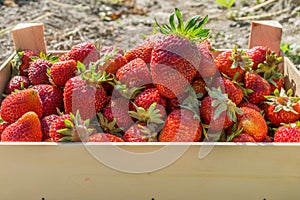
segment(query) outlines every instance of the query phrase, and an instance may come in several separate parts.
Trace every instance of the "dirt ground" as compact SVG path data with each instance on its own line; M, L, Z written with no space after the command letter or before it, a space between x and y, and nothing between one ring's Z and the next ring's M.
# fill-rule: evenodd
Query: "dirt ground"
M45 34L48 50L68 50L72 46L82 41L97 41L104 45L115 45L121 47L125 50L130 48L142 41L145 36L152 34L154 18L155 16L159 22L167 22L169 14L177 7L181 10L185 19L194 15L209 16L209 21L205 27L211 29L211 42L214 48L232 48L235 43L242 48L247 48L251 20L278 20L283 26L283 31L282 42L294 44L299 43L300 35L300 0L260 0L260 3L267 2L265 6L258 6L257 0L241 0L236 3L230 11L217 5L214 0L191 0L187 1L177 0L162 1L154 0L78 0L65 0L15 1L16 5L11 1L0 0L0 31L0 65L14 51L10 32L13 27L19 23L24 22L43 22L45 25Z

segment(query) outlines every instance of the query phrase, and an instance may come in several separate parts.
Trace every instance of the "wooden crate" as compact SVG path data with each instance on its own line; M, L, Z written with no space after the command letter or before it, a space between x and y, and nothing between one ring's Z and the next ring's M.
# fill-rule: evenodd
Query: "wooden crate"
M70 143L72 144L40 142L36 143L0 143L1 168L0 173L0 199L11 200L20 199L55 200L66 199L79 200L86 199L90 200L107 199L140 199L150 200L173 199L267 199L299 199L300 195L298 188L300 184L300 145L296 143L277 144L273 143L143 143L120 143L116 144L104 143ZM300 74L288 58L285 58L283 69L286 81L286 87L296 89L296 94L300 96L299 83ZM11 69L10 58L0 67L0 93L2 93L8 81Z

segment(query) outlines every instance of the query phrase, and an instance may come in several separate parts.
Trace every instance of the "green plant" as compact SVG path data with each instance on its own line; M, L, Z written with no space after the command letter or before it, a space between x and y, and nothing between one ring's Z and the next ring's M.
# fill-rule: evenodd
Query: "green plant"
M235 2L235 0L216 0L216 2L217 4L226 8L227 8L229 11L234 4Z
M282 43L280 49L281 47L281 50L285 55L286 56L290 58L294 64L300 64L300 45L298 44Z

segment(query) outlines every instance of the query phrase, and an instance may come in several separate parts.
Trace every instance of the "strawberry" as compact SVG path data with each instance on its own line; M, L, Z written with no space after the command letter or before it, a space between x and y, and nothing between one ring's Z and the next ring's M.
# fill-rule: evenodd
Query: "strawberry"
M18 51L17 50L16 55L11 62L12 64L13 69L20 73L17 73L22 76L28 76L28 69L32 60L31 58L34 57L38 57L38 56L34 51L26 49L27 50L22 51Z
M251 103L256 104L258 104L265 100L265 96L270 95L270 84L263 78L257 74L252 72L246 72L244 80L244 84L246 89L248 89L252 90L252 92L248 94L248 99Z
M11 124L7 122L5 122L0 119L0 138L1 136L1 135L5 129L7 127Z
M73 113L79 110L82 118L85 119L93 119L96 115L96 113L100 111L104 106L107 102L107 95L104 89L101 84L101 81L106 80L106 76L105 73L99 72L95 73L95 65L88 70L86 70L84 65L80 64L79 67L82 72L81 76L77 76L70 79L66 82L64 90L64 102L65 112L68 113L72 112Z
M202 133L202 127L199 119L198 119L194 117L194 113L188 110L184 109L179 109L172 111L168 116L166 120L165 125L158 137L158 141L161 142L197 142L200 140Z
M213 87L211 91L209 88L207 88L209 96L206 97L202 100L200 108L200 116L205 125L209 125L210 130L215 131L219 131L227 128L231 126L237 120L235 115L243 112L240 109L236 107L235 103L234 103L229 99L227 94L223 94L221 90L222 89L217 89Z
M261 114L255 110L250 108L244 107L243 107L240 109L244 112L243 113L238 115L238 119L237 124L238 124L238 128L243 130L243 133L245 133L253 137L255 141L260 142L262 142L265 138L268 132L268 129L267 124L265 120Z
M236 80L239 81L243 80L244 75L245 73L245 69L246 69L252 66L252 62L249 58L249 57L245 55L244 51L238 51L236 46L231 50L225 51L218 55L214 60L216 65L220 72L231 78L234 78L235 74L238 73L238 76Z
M50 126L49 135L51 139L51 141L56 142L78 142L83 141L85 142L89 140L89 135L95 130L87 128L89 127L89 120L83 121L80 116L79 111L77 111L75 116L71 113L60 116L52 122Z
M66 82L71 78L75 76L76 76L77 64L75 61L76 60L69 60L67 61L62 61L54 63L50 69L50 74L51 80L54 85L64 87Z
M257 69L259 64L262 63L264 63L266 60L267 50L269 55L271 52L272 51L264 46L255 46L245 51L245 53L253 62L252 69L255 70Z
M282 88L280 92L276 89L274 92L274 95L268 96L266 96L267 101L266 102L265 113L266 117L273 125L278 126L282 123L292 123L297 121L300 117L300 98L291 96L293 92L291 89L287 91L287 94L283 88Z
M64 55L59 58L59 61L72 60L79 61L84 64L84 65L89 66L90 62L96 62L99 58L98 50L96 49L95 45L89 42L82 42L72 47L70 51Z
M49 82L49 78L47 75L47 69L51 68L52 64L50 61L41 59L36 59L38 60L33 61L30 65L28 69L28 73L29 79L33 85L44 84L51 83Z
M178 98L167 99L167 105L166 107L169 114L172 111L180 108L180 106L184 100L188 97L188 94L187 93L183 93L183 94L178 96Z
M16 90L20 90L28 88L30 85L31 84L28 78L24 76L15 76L11 78L6 88L5 92L6 94L10 94L14 91Z
M1 108L1 116L3 120L12 123L19 119L21 116L30 111L36 112L39 118L42 116L42 103L39 95L37 91L33 89L25 89L9 95L2 101Z
M156 21L156 24L159 29L165 36L156 42L152 51L150 66L150 71L152 76L153 82L161 95L170 98L174 98L183 93L196 74L198 66L200 66L201 59L199 55L199 50L193 40L200 40L207 37L209 30L207 29L202 29L203 24L207 21L207 17L200 20L199 15L192 18L184 25L180 11L176 8L174 13L169 17L170 26L165 24L161 25ZM178 21L178 26L175 26L174 17L175 13Z
M138 58L131 61L119 69L116 74L116 77L120 82L125 84L128 88L139 87L152 83L151 78L149 71L149 70L146 64L142 59Z
M50 125L49 131L49 135L51 139L51 141L56 142L57 142L64 136L60 133L56 131L67 128L67 126L65 122L65 120L71 120L71 118L69 114L65 114L65 115L60 116L55 119Z
M125 132L133 123L134 125L134 122L128 113L129 109L129 100L125 98L114 98L105 106L102 112L103 116L109 121L107 122L113 122L111 121L116 120L116 126L123 129Z
M41 85L36 85L31 88L34 89L38 91L40 98L42 102L43 110L43 116L49 116L47 115L57 114L57 109L62 110L63 108L63 91L55 86L47 84L39 84Z
M203 42L197 45L197 47L199 52L200 60L201 58L199 66L197 68L197 72L196 77L199 78L208 78L212 77L216 74L217 70L217 67L214 62L214 59L209 49L208 45L210 45L207 39L205 42Z
M294 127L290 126L280 126L276 131L274 137L274 142L300 142L300 130L298 126Z
M43 135L43 141L45 141L49 139L50 138L51 138L49 134L50 127L53 121L54 121L60 116L56 115L49 115L45 117L41 120L41 127Z
M149 37L141 44L135 47L134 47L125 53L124 57L126 58L127 62L129 62L137 58L138 58L142 59L145 63L149 64L151 60L151 54L156 42L158 41L161 36L160 34L156 34Z
M150 126L145 123L137 123L133 125L125 132L125 133L123 136L124 141L127 142L156 142L157 140L157 133L153 127L151 129Z
M127 63L127 61L125 57L123 55L123 50L119 48L117 48L113 46L104 46L100 52L100 65L98 68L101 70L105 70L106 73L115 74L118 70L119 69Z
M280 71L279 66L280 63L282 63L283 59L282 57L277 56L275 52L268 50L267 51L266 49L264 62L258 64L257 69L254 71L257 73L270 83L271 88L271 92L273 92L276 88L280 90L283 86L283 75Z
M244 133L242 133L232 139L231 141L234 142L256 142L254 138L248 134Z
M223 92L228 94L228 98L230 99L237 105L242 101L243 97L243 92L241 88L233 83L232 81L226 78L222 77L218 77L214 79L212 84L211 86L216 88L220 87Z
M156 88L150 88L146 89L142 92L135 98L134 103L137 107L141 107L145 109L148 109L155 101L157 104L156 109L159 109L162 116L166 115L165 114L165 110L166 106L167 103L165 98L161 96Z
M244 101L243 101L237 106L241 108L242 107L246 107L251 108L257 111L257 112L261 112L262 110L256 105L252 103Z
M1 141L4 142L38 142L42 140L42 134L40 121L38 115L34 112L27 112L16 121L7 127L6 127L1 136Z
M92 134L89 138L89 142L123 142L125 141L121 138L117 136L107 133L98 133L96 134Z
M193 88L196 94L200 94L205 95L207 92L205 87L207 86L206 82L201 78L199 79L197 79L193 80L192 85Z

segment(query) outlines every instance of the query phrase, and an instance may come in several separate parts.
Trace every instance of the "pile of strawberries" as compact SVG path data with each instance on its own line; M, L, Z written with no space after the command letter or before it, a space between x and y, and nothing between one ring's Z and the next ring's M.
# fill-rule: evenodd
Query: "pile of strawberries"
M120 48L112 47L97 48L93 43L85 42L76 45L67 53L57 56L38 54L30 50L18 51L16 56L12 61L13 71L12 76L6 88L0 111L1 118L0 127L1 142L11 141L86 142L190 142L211 141L256 142L300 142L300 136L300 98L293 96L293 91L284 89L283 76L278 68L283 59L267 47L259 46L243 51L236 48L218 54L212 49L208 40L209 30L202 27L209 18L193 17L184 24L180 11L176 9L169 19L170 24L159 24L156 20L156 27L160 32L149 37L141 44L124 53Z

